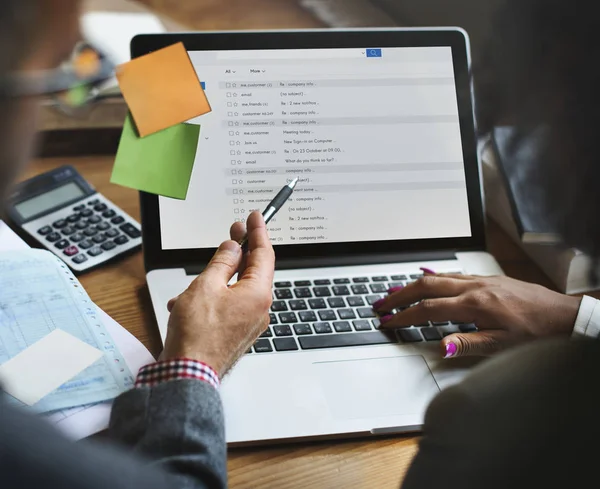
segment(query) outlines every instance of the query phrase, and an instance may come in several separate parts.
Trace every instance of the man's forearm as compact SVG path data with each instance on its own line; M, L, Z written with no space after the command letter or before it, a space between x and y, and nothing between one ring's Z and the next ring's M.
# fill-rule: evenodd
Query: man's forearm
M115 400L111 417L110 432L112 438L134 449L134 451L172 474L174 481L173 487L182 488L223 488L227 486L226 456L223 410L218 390L208 382L194 379L164 381L153 387L138 387L122 395Z

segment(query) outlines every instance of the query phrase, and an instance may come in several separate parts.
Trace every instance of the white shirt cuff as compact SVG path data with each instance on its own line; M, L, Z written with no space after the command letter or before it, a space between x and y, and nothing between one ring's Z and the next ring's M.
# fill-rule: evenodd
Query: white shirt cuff
M600 337L600 302L597 300L588 296L584 296L581 302L577 318L576 319L572 337L575 338L580 338L585 337L597 339Z

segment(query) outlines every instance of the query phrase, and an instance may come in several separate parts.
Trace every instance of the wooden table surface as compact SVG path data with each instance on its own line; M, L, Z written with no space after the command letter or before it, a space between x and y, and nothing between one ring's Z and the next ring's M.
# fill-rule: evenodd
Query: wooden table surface
M266 448L231 449L229 456L229 475L232 488L264 487L284 489L301 487L328 488L338 486L348 488L397 488L416 451L418 438L409 435L386 438L298 444ZM116 263L82 275L80 279L92 299L112 317L142 341L155 356L161 351L161 344L146 285L141 251ZM136 219L141 219L137 192L110 184L109 180L113 161L112 157L36 159L27 169L23 177L27 178L65 164L71 164L104 195ZM550 286L550 282L497 225L491 222L488 231L489 248L507 273L513 277Z

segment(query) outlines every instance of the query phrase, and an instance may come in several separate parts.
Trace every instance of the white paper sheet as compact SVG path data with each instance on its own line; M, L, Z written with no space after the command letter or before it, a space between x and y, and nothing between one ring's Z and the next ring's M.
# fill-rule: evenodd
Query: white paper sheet
M58 411L46 416L44 416L68 437L77 440L91 435L107 428L110 415L111 401L90 406ZM142 343L103 311L98 308L99 316L122 354L131 372L135 376L140 368L156 361ZM4 222L0 220L0 251L22 250L30 247L16 235Z

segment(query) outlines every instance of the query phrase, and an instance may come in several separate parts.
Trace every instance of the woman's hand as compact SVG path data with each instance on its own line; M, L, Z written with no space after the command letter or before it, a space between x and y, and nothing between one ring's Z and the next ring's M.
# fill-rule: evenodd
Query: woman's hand
M275 259L264 221L260 213L254 212L248 217L248 251L243 257L241 247L237 242L245 232L244 226L238 223L231 228L232 241L227 241L222 244L202 274L198 276L186 291L168 303L170 314L165 347L160 359L189 358L204 362L213 368L222 377L250 347L269 324L269 310L272 300L272 286ZM240 273L237 283L228 288L228 283L239 269Z
M375 303L374 307L381 317L381 328L399 328L431 321L451 321L476 324L479 330L475 333L450 335L442 340L443 356L448 357L475 355L488 355L515 344L549 336L567 336L572 333L581 299L554 292L544 287L501 276L485 277L458 275L427 275L401 289L393 289L388 297ZM387 312L415 304L392 316Z

